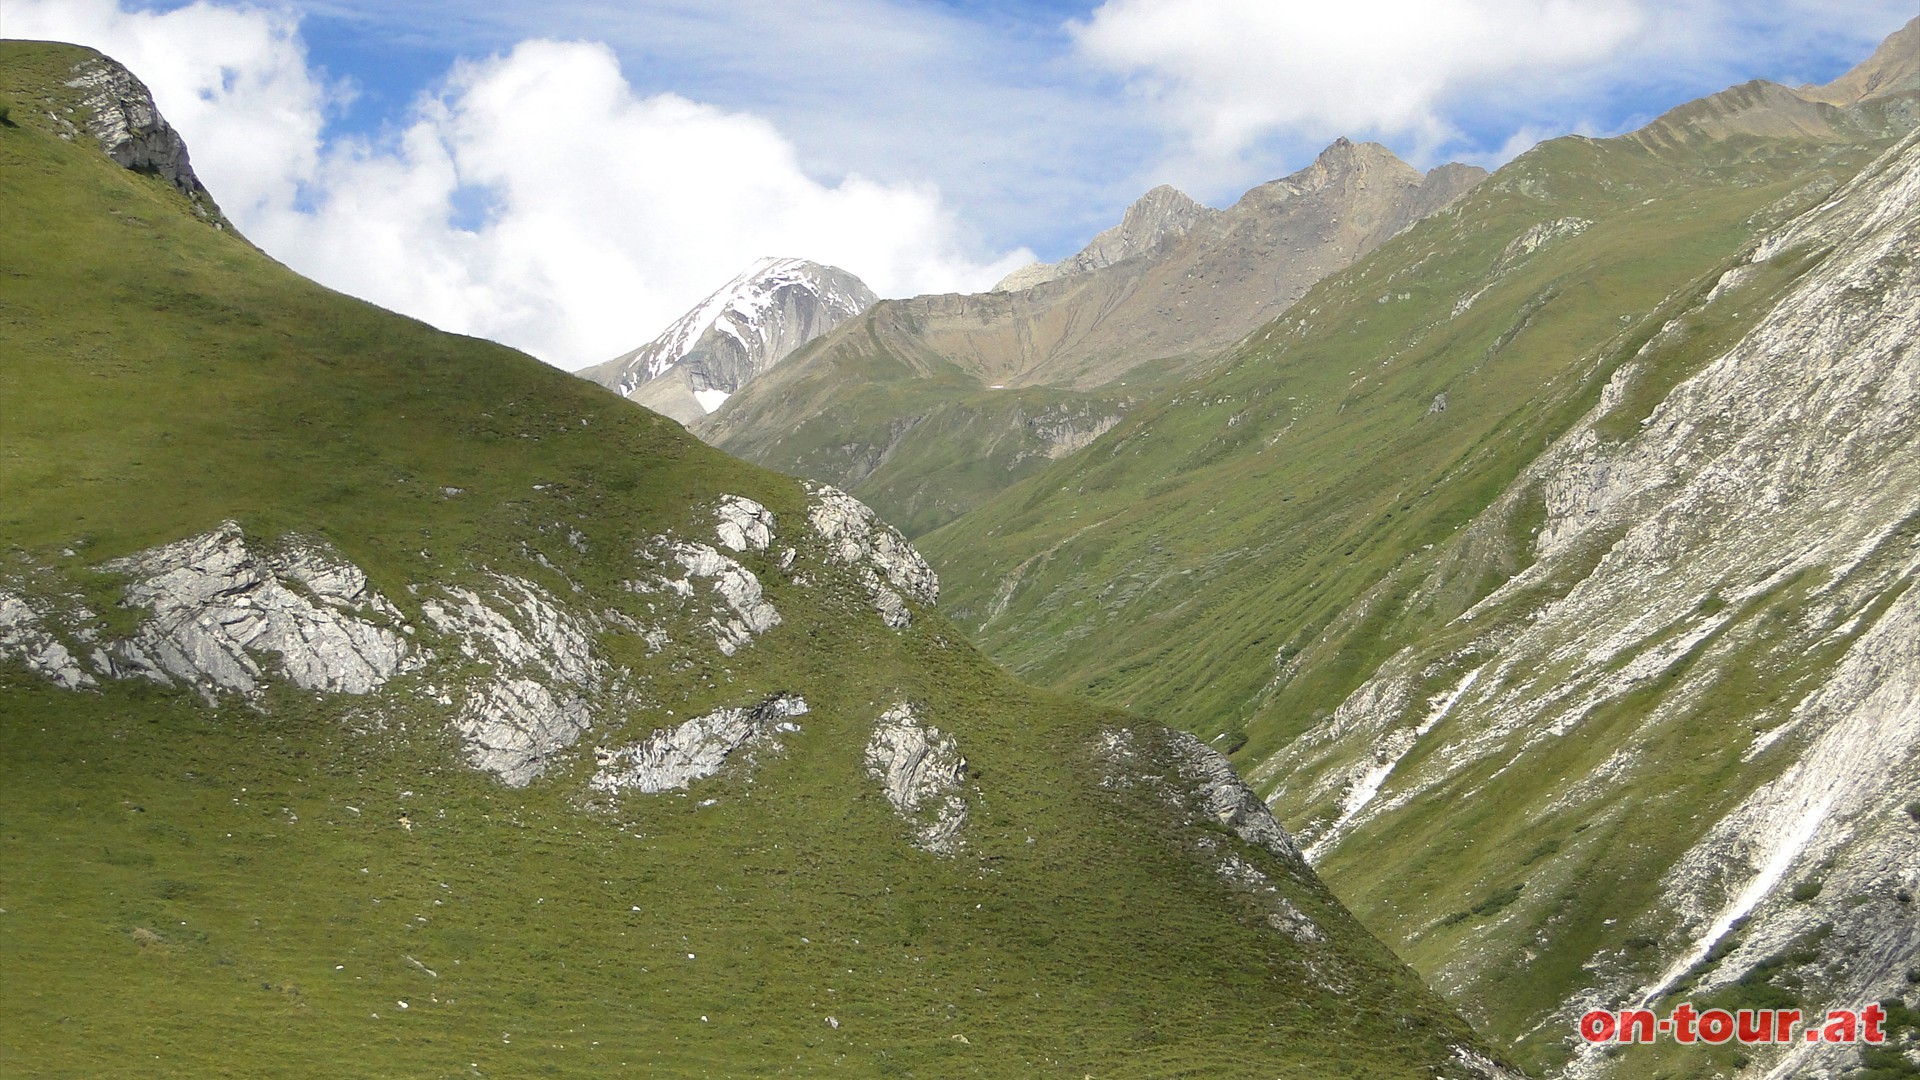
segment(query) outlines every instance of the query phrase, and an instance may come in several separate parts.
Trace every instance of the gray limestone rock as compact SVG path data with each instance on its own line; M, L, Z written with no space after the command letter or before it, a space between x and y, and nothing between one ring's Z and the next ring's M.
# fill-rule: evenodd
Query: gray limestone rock
M1173 732L1169 738L1177 769L1204 813L1227 827L1244 841L1261 847L1291 862L1303 862L1302 853L1294 840L1279 823L1263 800L1248 787L1225 757L1189 732Z
M865 504L834 487L809 483L806 487L813 497L808 515L815 532L826 542L829 561L856 568L866 592L887 626L899 629L910 625L912 615L906 600L930 606L938 599L938 578L926 561L899 532L879 519Z
M1222 824L1238 839L1277 856L1290 874L1303 881L1312 878L1298 845L1274 817L1264 802L1242 781L1227 759L1190 733L1166 731L1145 735L1131 730L1115 728L1100 732L1092 750L1103 771L1102 786L1111 790L1142 788L1155 793L1173 812L1193 825ZM1221 881L1253 897L1264 910L1268 925L1304 945L1318 945L1328 940L1325 931L1286 896L1270 875L1234 850L1216 832L1200 831L1182 843L1207 862Z
M550 757L575 743L594 720L588 700L600 688L607 665L597 655L589 628L565 611L548 593L530 581L496 574L486 594L457 586L442 586L443 597L423 600L421 610L432 627L456 640L459 652L484 672L468 682L455 724L465 741L468 760L512 786L522 786L542 774Z
M134 637L104 649L110 675L186 681L210 697L217 691L257 694L271 667L301 689L356 694L369 693L403 671L415 669L424 661L403 636L398 610L371 589L363 572L317 541L289 539L277 550L262 554L250 548L238 524L229 520L208 533L106 564L104 569L129 575L125 604L153 612Z
M911 827L914 845L933 854L955 855L963 845L961 834L970 813L964 792L968 766L953 737L921 721L911 704L899 703L882 713L864 751L865 768L869 777L879 782L891 807Z
M66 690L96 685L96 681L80 664L67 648L46 626L45 614L24 597L0 587L0 660L16 660Z
M702 625L723 655L731 656L758 636L783 622L775 606L766 598L759 578L737 561L705 543L678 541L664 535L655 537L643 557L676 563L683 576L661 575L629 581L627 586L635 592L664 594L683 605L702 602L697 582L701 582L708 597L696 611L695 618L705 615ZM723 505L719 531L723 544L738 539L743 551L771 541L771 514L746 499ZM741 515L742 524L725 516L730 510ZM759 517L745 511L743 507L756 507Z
M185 142L159 112L147 87L126 68L106 57L97 57L76 65L66 85L82 91L81 106L89 112L85 127L109 157L126 169L159 175L192 201L196 213L225 227L225 222L216 204L192 170Z
M716 510L717 519L716 532L722 545L736 552L766 551L772 541L776 524L774 516L767 508L757 502L740 496L728 495L721 499Z
M810 711L803 697L780 693L750 708L723 708L656 732L642 742L612 749L595 748L598 768L589 783L593 789L613 794L624 792L654 793L684 789L699 780L715 775L727 762L742 751L750 752L774 744L777 736L802 730L792 719Z

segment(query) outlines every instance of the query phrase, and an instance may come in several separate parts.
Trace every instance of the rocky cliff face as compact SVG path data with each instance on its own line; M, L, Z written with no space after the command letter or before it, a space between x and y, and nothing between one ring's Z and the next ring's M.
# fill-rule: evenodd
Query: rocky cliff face
M870 307L878 298L856 277L840 269L798 259L765 259L708 297L647 345L579 373L626 397L682 422L691 422L717 409L730 395L799 348Z
M159 175L190 200L195 214L223 228L230 228L210 194L192 170L187 145L159 112L147 87L131 71L107 57L93 57L75 65L66 86L79 92L78 107L86 130L109 157L124 168ZM57 123L69 124L65 116L55 116Z
M1897 131L1918 97L1903 91L1835 107L1781 87L1752 83L1669 113L1644 131L1615 140L1558 139L1520 158L1447 213L1385 245L1248 340L1230 367L1152 397L1093 446L922 542L942 574L948 608L1023 674L1159 714L1178 709L1197 732L1223 741L1342 897L1525 1064L1546 1075L1904 1076L1920 1064L1920 1041L1906 1033L1886 1047L1584 1048L1573 1025L1585 1009L1633 1006L1852 1008L1880 1000L1915 1008L1920 877L1911 606L1920 500L1913 334L1920 317L1911 251L1920 238L1920 140Z

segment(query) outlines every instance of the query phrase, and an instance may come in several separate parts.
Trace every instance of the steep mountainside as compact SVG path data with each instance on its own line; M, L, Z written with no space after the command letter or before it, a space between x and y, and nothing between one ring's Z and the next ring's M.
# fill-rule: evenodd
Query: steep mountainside
M1183 723L1229 747L1340 896L1525 1064L1578 1076L1712 1076L1911 1075L1920 1064L1909 1022L1900 1048L1655 1046L1620 1055L1576 1056L1573 1020L1587 1007L1682 1001L1826 1009L1886 999L1911 1019L1920 969L1920 774L1913 771L1920 672L1909 609L1920 507L1913 341L1920 297L1910 255L1920 236L1920 98L1906 91L1839 108L1781 88L1754 83L1674 111L1633 137L1548 142L1496 174L1459 204L1322 284L1213 374L1150 398L1088 448L923 540L948 587L947 609L1019 673Z
M939 585L915 551L850 496L762 471L700 445L678 426L516 352L438 331L313 286L197 216L187 192L103 156L73 79L102 60L72 46L0 41L0 195L12 209L0 308L0 876L0 1072L9 1076L624 1075L1494 1076L1467 1027L1333 900L1258 799L1201 743L1111 711L1026 690L981 659L930 606Z
M1254 189L1228 210L1197 215L1183 231L1176 231L1182 197L1168 189L1141 200L1111 243L1099 240L1078 258L1089 265L1021 291L884 301L796 356L694 427L708 441L750 460L855 490L912 534L940 524L1111 426L1145 387L1185 374L1292 304L1316 281L1353 261L1408 225L1450 204L1485 174L1464 166L1445 166L1423 176L1380 146L1340 140L1307 169ZM1099 265L1117 252L1131 252L1146 236L1153 242L1135 255Z
M578 374L685 424L712 412L747 382L760 375L804 345L872 306L878 299L862 281L844 270L799 259L764 259L705 299L648 344Z

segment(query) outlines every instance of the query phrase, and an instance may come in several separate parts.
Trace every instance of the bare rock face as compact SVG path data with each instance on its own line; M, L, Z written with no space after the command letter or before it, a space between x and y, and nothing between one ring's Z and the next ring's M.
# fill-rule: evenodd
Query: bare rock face
M1244 843L1269 851L1296 881L1312 877L1298 845L1274 817L1264 802L1243 782L1226 758L1188 732L1166 732L1145 736L1133 730L1116 728L1100 732L1091 750L1102 771L1101 786L1110 790L1145 788L1195 826L1220 825ZM1214 832L1200 828L1179 843L1204 862L1223 883L1254 898L1265 911L1266 924L1303 945L1319 945L1329 940L1325 930L1286 896L1278 883Z
M90 113L85 126L107 155L126 169L160 175L192 201L196 213L223 226L225 221L213 199L192 170L186 144L158 110L147 87L125 67L103 56L77 64L67 85L82 92L81 106Z
M713 412L733 393L802 346L869 308L878 298L861 280L844 270L800 259L765 259L703 300L655 339L636 349L578 374L685 424Z
M867 505L835 488L825 485L807 484L813 500L808 513L815 532L828 543L828 559L857 569L872 603L888 626L900 629L911 624L912 616L907 600L930 606L938 599L939 582L935 573L923 558L899 532L880 520Z
M653 793L685 789L697 781L714 775L736 755L772 745L779 735L801 731L793 719L810 711L803 697L780 693L750 708L723 708L660 731L639 743L612 749L595 748L598 767L589 783L592 788L611 794L624 792Z
M47 628L46 621L51 613L22 596L0 587L0 661L16 660L66 690L97 685L95 678L87 672L66 646Z
M481 671L480 677L462 680L460 709L455 721L470 761L511 786L523 786L544 772L549 757L575 743L594 720L588 701L601 686L606 664L596 656L589 627L565 610L549 593L528 580L497 574L485 592L457 586L441 586L441 597L422 601L421 611L433 628L456 640L461 654Z
M765 551L771 543L776 525L775 517L769 510L757 502L743 497L729 495L723 498L716 510L717 519L716 534L722 545L736 552Z
M1727 987L1819 933L1817 961L1789 972L1809 1008L1845 1007L1910 993L1903 973L1920 965L1920 920L1911 901L1920 885L1920 790L1920 605L1910 584L1920 573L1920 357L1912 338L1920 319L1920 134L1911 135L1817 206L1770 234L1621 367L1588 416L1538 458L1506 498L1539 498L1543 513L1531 564L1456 620L1445 651L1405 649L1388 660L1321 725L1253 772L1255 781L1338 799L1340 811L1312 839L1316 860L1364 844L1467 775L1486 777L1477 797L1503 799L1557 748L1591 736L1597 718L1621 717L1606 757L1522 812L1593 818L1684 773L1662 742L1726 681L1805 669L1786 691L1746 704L1725 751L1727 798L1710 813L1673 824L1688 839L1659 869L1659 910L1619 913L1624 932L1656 945L1631 955L1605 949L1584 960L1593 982L1550 1021L1568 1032L1581 1010L1652 1000L1690 979L1693 994ZM1641 416L1620 417L1649 358L1689 344L1702 321L1754 304L1763 313ZM1744 1076L1839 1076L1853 1066L1857 1048L1799 1043L1757 1051ZM1512 954L1483 959L1475 949L1450 960L1435 978L1455 986L1495 977ZM1568 1077L1624 1076L1608 1056L1578 1047ZM1799 266L1777 293L1755 283ZM1529 238L1566 230L1549 222Z
M731 656L755 638L783 622L775 606L766 598L759 577L735 560L708 545L693 541L674 541L663 536L664 560L679 566L681 577L668 573L632 580L627 586L636 592L660 594L685 608L691 605L704 605L704 628L723 655ZM738 536L744 550L752 541L742 526L724 518L718 529L724 541ZM662 559L656 552L642 552L643 558Z
M404 626L397 610L369 587L365 574L317 541L290 540L282 549L262 553L251 548L237 523L229 521L211 532L105 565L106 570L130 575L125 604L150 609L153 616L130 641L116 643L97 654L108 675L145 677L162 683L178 679L211 696L218 690L251 695L260 691L267 663L301 689L366 695L422 661L398 627Z
M968 804L964 794L968 766L952 736L920 720L913 706L901 702L881 714L864 752L867 775L880 783L890 806L912 829L914 845L933 854L953 855L963 846L961 832L968 819Z

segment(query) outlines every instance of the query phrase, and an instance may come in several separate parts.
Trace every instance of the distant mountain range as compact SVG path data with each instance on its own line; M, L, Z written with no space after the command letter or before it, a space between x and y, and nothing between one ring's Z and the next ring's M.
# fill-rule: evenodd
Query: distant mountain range
M912 535L937 526L1107 430L1146 389L1199 371L1224 349L1292 304L1319 278L1354 261L1415 221L1446 207L1485 176L1479 169L1450 164L1423 176L1379 146L1339 140L1305 170L1253 189L1228 210L1210 210L1170 188L1156 188L1127 211L1122 223L1061 264L1018 271L996 292L881 301L738 390L726 407L692 422L695 433L732 453L857 491Z

